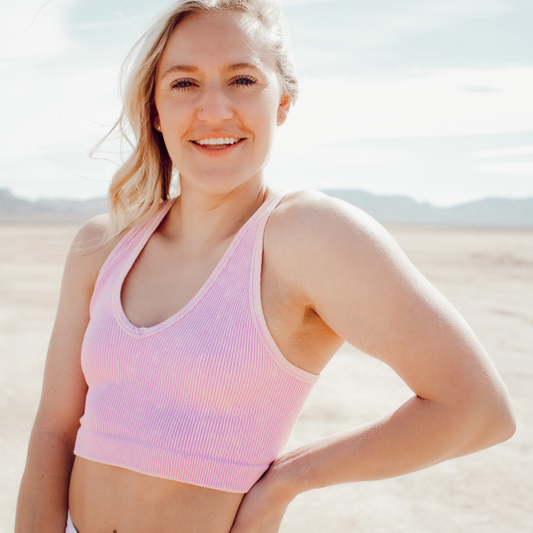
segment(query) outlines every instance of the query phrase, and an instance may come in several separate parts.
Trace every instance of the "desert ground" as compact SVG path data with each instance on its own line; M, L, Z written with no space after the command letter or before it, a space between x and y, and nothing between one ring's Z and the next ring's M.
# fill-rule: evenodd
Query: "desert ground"
M288 509L281 533L393 533L524 533L533 531L533 231L495 231L393 227L389 229L417 268L458 308L482 341L509 388L518 420L517 434L509 441L489 450L441 464L427 470L390 480L336 486L307 493L297 498ZM69 244L76 230L74 225L5 224L0 224L0 504L0 533L13 532L15 504L32 423L38 405L45 355L57 303L62 270ZM291 448L365 422L394 410L413 394L387 366L346 345L327 367L304 408L289 444Z

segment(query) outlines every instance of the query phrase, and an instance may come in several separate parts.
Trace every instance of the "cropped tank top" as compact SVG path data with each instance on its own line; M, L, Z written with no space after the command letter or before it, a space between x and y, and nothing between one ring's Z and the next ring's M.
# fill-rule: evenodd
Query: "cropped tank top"
M264 229L270 214L285 194L275 191L237 233L214 271L193 299L177 313L160 324L145 328L132 326L121 305L121 289L127 274L150 237L173 205L173 200L166 201L149 220L128 232L109 255L99 274L91 302L90 319L82 345L82 367L88 387L85 410L77 436L74 453L83 458L128 469L149 475L229 492L246 493L285 447L307 396L318 377L291 364L281 353L268 330L263 314L260 295Z

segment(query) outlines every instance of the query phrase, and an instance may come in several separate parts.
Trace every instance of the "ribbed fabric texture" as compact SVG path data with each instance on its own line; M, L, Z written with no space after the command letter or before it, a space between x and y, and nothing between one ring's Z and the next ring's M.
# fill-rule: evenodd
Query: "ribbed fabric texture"
M261 306L260 291L264 228L271 212L284 196L282 192L273 193L239 231L215 270L194 298L178 313L154 327L137 328L128 321L121 304L121 290L124 279L144 246L174 202L168 200L150 220L129 232L113 250L100 272L91 303L91 319L82 345L82 366L89 388L74 453L88 459L137 471L145 474L230 492L246 493L285 447L304 402L318 377L289 363L278 349L267 328Z

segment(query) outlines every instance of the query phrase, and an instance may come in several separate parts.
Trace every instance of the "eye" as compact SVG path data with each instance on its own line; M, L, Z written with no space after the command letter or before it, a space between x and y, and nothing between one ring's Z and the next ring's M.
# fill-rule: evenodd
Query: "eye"
M180 91L186 91L191 88L193 84L190 80L186 79L180 79L176 80L171 83L171 87L172 89L176 89Z
M233 83L237 85L250 87L249 86L256 84L257 80L249 76L242 75L235 78Z

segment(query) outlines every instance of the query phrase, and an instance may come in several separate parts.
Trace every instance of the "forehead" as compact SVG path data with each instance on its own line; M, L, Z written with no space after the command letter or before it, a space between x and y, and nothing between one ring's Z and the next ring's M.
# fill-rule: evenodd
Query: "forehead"
M259 36L260 23L249 14L242 12L229 10L215 13L195 13L188 16L175 28L166 45L160 61L159 72L163 73L175 64L188 65L200 68L222 68L226 65L245 63L253 63L271 70L275 69L275 62L272 56L267 51Z

